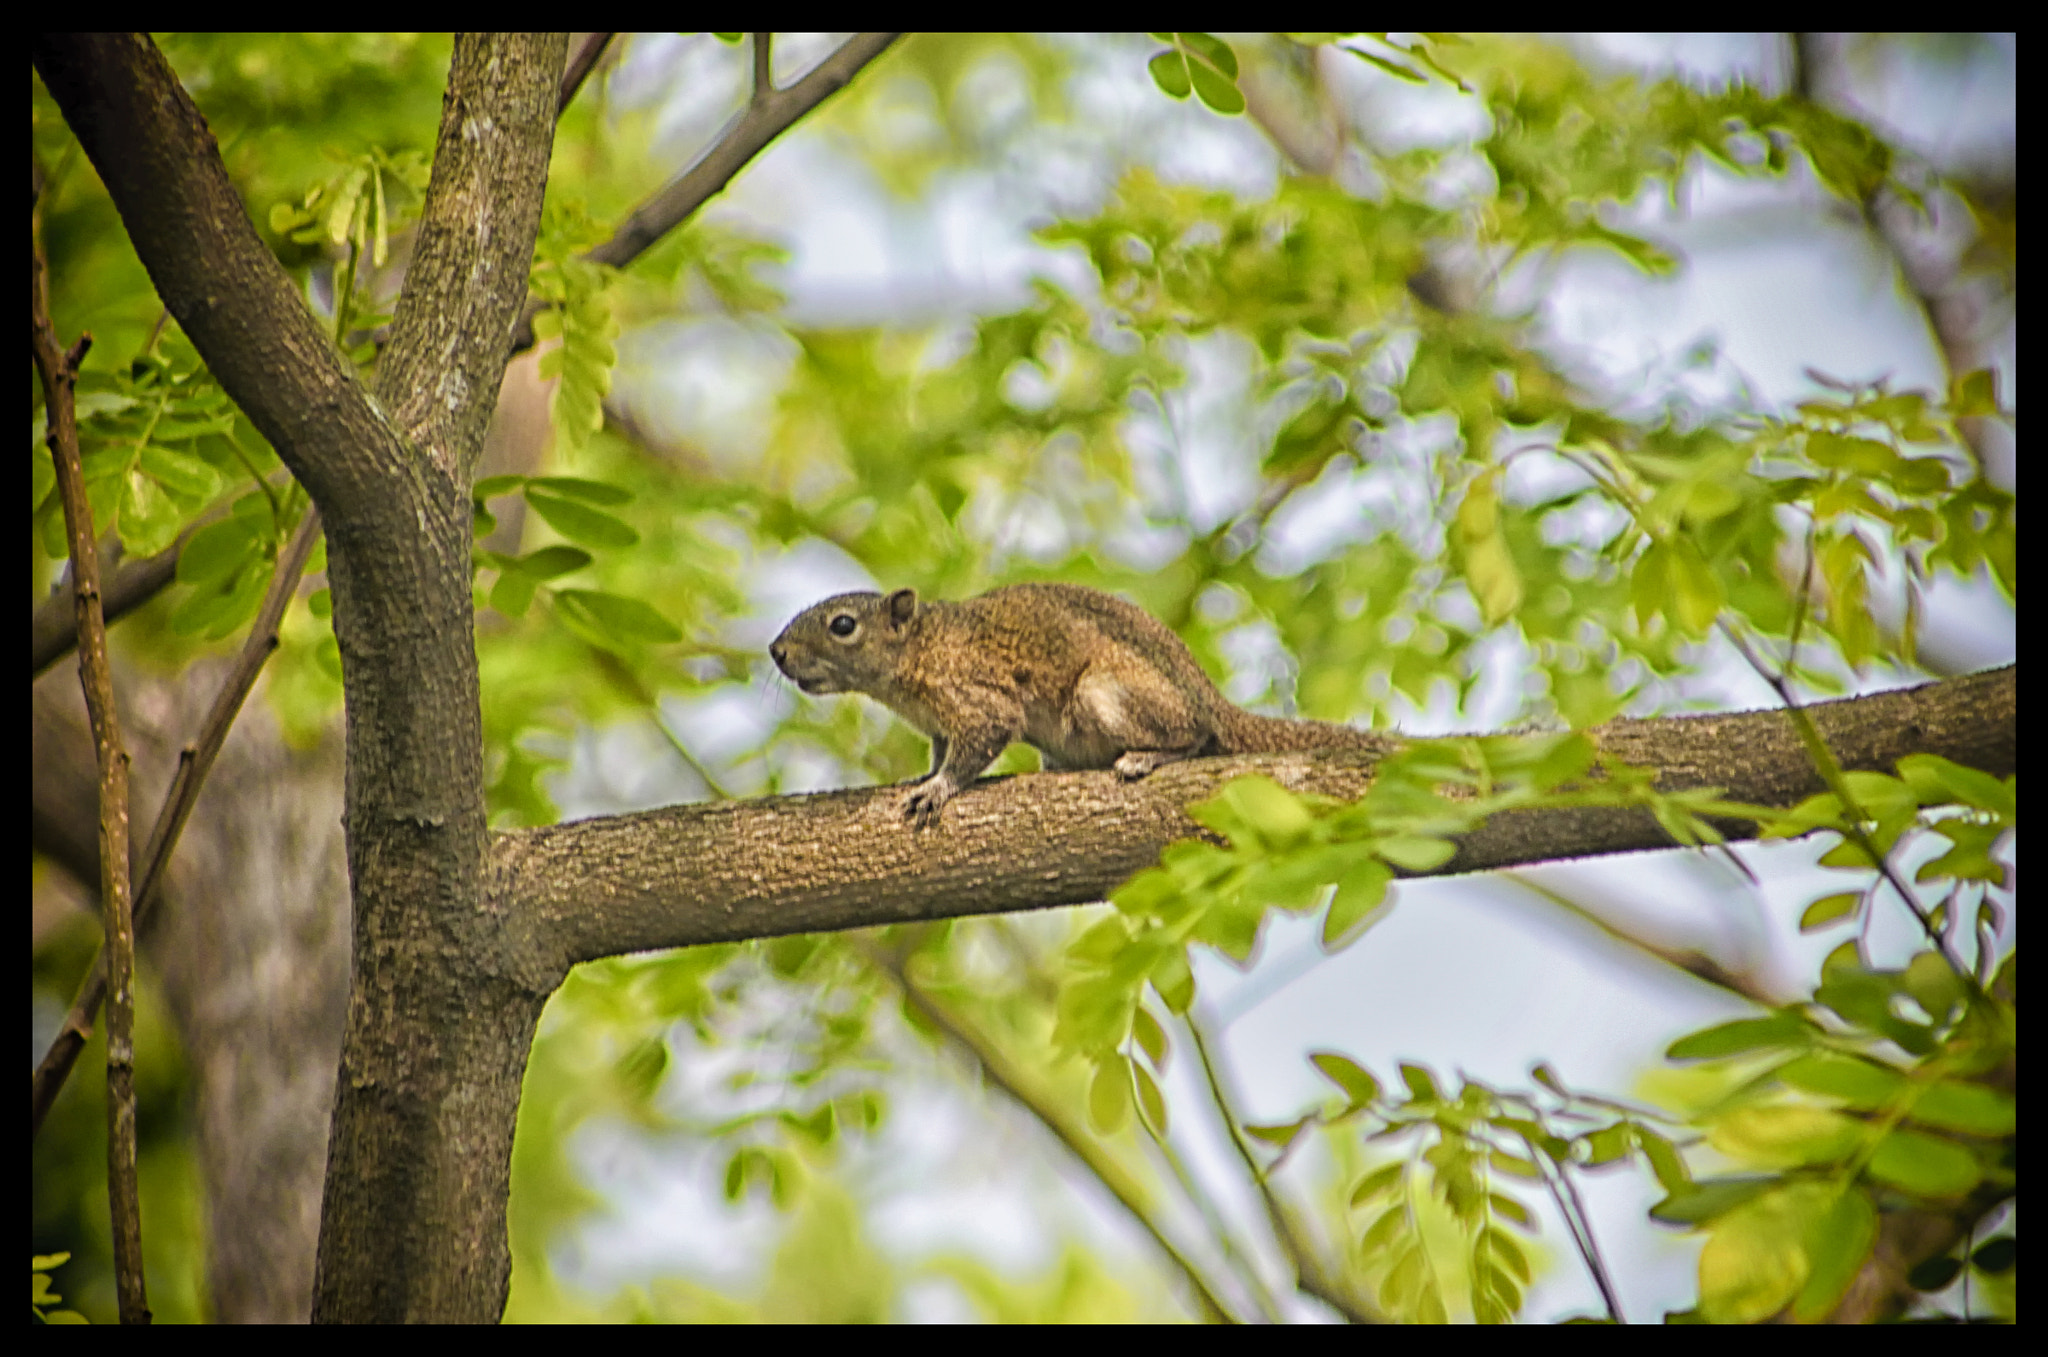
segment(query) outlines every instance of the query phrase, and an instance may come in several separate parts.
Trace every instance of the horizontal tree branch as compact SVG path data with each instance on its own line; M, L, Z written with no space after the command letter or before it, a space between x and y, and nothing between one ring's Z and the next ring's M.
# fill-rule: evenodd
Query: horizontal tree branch
M898 788L872 788L663 809L500 834L493 841L488 892L508 928L506 962L546 987L572 963L633 951L1078 904L1100 900L1173 841L1203 833L1183 811L1234 777L1260 772L1295 791L1354 799L1368 790L1378 755L1357 750L1190 760L1129 784L1106 772L1048 773L984 780L950 804L938 829L915 835L902 824ZM2003 777L2016 763L2016 666L1939 683L1821 704L1809 710L1845 768L1888 771L1906 753L1934 753ZM1669 792L1715 785L1734 800L1785 808L1823 789L1785 712L1762 712L1613 721L1590 732L1607 753L1659 772L1658 785ZM1593 808L1506 813L1466 837L1441 875L1670 846L1670 839L1646 811ZM1754 837L1753 826L1723 825L1730 838Z

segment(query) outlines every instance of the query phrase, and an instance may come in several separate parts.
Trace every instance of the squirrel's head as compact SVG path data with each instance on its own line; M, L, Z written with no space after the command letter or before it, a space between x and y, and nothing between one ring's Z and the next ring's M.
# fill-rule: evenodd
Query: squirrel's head
M907 628L918 610L916 591L905 587L886 595L868 591L838 594L811 606L792 620L769 646L770 655L782 672L808 694L862 691L871 680L889 672Z

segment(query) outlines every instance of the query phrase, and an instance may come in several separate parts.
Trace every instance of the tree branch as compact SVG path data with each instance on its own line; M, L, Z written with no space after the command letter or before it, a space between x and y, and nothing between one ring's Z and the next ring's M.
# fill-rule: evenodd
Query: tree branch
M48 442L68 533L77 623L80 677L95 742L98 768L98 844L106 968L112 984L106 1052L108 1188L119 1312L123 1324L149 1323L141 1237L133 1032L134 922L130 896L129 755L123 741L115 700L101 598L94 515L87 492L77 434L73 392L81 363L93 340L87 333L68 351L62 348L50 314L46 263L42 247L40 200L32 202L32 354L44 395Z
M610 240L592 250L585 258L611 267L624 267L686 220L730 183L733 177L774 140L832 94L841 89L899 38L900 33L864 33L856 35L794 84L778 91L759 75L768 50L766 35L755 35L756 83L743 116L695 165L636 209ZM521 352L533 344L532 321L540 306L530 304L513 335L513 353Z
M1353 800L1367 791L1379 755L1354 750L1190 760L1129 784L1106 772L1048 773L982 781L948 807L940 828L915 836L901 823L898 788L860 789L710 806L681 806L501 834L493 841L490 892L520 935L515 943L536 984L549 984L572 963L638 950L1069 905L1100 900L1173 841L1203 833L1183 812L1234 776L1262 772L1294 790ZM2016 666L1941 683L1816 705L1808 710L1846 769L1889 770L1904 754L1929 751L2003 777L2016 765ZM1613 721L1590 732L1605 752L1659 772L1658 785L1667 792L1713 785L1743 802L1784 808L1824 789L1786 712L1763 712ZM1439 874L1455 874L1565 858L1670 847L1672 842L1647 811L1582 808L1505 813L1468 835ZM1754 837L1754 828L1734 821L1721 827L1733 838Z
M210 129L163 56L144 34L36 34L32 44L34 63L106 187L157 293L192 341L215 377L321 507L331 527L358 514L389 516L394 530L415 530L409 509L379 487L404 460L397 433L367 397L350 366L259 235L226 172Z
M135 892L134 916L137 929L149 920L174 851L207 776L264 665L277 646L279 626L319 537L319 511L309 508L280 558L274 576L234 665L227 674L195 738L182 750L179 765L142 854L141 886ZM32 1077L32 1138L36 1134L89 1036L92 1022L107 989L106 957L102 953L88 969L62 1026Z
M1056 1103L995 1044L985 1039L972 1025L908 975L899 957L863 939L850 942L856 954L894 981L905 998L946 1039L973 1061L986 1080L1005 1093L1069 1151L1117 1202L1191 1287L1205 1321L1236 1322L1194 1263L1166 1236L1146 1201L1147 1193L1129 1171L1084 1129L1071 1123Z

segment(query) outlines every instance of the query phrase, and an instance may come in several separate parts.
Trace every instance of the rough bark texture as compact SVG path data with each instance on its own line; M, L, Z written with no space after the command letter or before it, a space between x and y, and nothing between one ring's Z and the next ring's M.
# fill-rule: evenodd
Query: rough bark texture
M657 810L499 835L494 842L490 892L535 985L547 985L571 963L634 950L1065 905L1099 900L1170 842L1202 832L1181 809L1235 776L1258 771L1297 791L1354 799L1368 789L1376 755L1349 750L1186 761L1129 784L1108 772L1047 773L978 782L949 805L942 825L920 833L903 826L893 787ZM2003 776L2016 762L2015 668L1814 707L1811 714L1846 768L1888 770L1904 754L1929 751ZM1715 785L1732 799L1784 808L1823 789L1788 716L1767 712L1613 722L1593 732L1604 750L1653 770L1666 791ZM1669 837L1646 811L1580 809L1503 814L1465 839L1443 874L1670 846ZM1753 827L1734 821L1721 828L1734 839L1754 835Z

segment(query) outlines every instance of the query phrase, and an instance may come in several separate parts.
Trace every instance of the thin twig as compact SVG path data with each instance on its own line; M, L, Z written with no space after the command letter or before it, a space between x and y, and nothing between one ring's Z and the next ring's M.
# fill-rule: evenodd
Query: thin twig
M1186 1198L1209 1229L1225 1262L1244 1285L1267 1323L1279 1323L1282 1318L1276 1299L1258 1273L1247 1250L1241 1247L1228 1221L1223 1218L1210 1194L1202 1189L1169 1139L1141 1115L1138 1120Z
M587 260L617 268L627 265L692 216L709 199L725 189L735 175L778 136L848 82L899 38L899 33L864 33L856 35L793 85L780 90L755 90L741 118L696 164L637 208L610 239L584 256ZM522 352L534 343L532 322L542 307L531 300L513 335L512 352ZM766 43L756 43L756 61L766 60Z
M141 885L135 896L136 922L146 922L159 896L165 869L209 771L265 662L278 645L278 627L321 532L318 510L309 508L282 555L270 586L240 653L223 681L196 739L181 751L179 768L166 795L144 852ZM65 1020L32 1077L32 1140L91 1033L92 1023L108 984L104 953L88 969Z
M1261 1196L1274 1236L1295 1270L1298 1288L1333 1308L1354 1323L1379 1323L1379 1317L1363 1307L1325 1267L1315 1246L1304 1235L1270 1181L1271 1175L1261 1168L1240 1131L1238 1118L1192 1010L1185 1020L1214 1103L1222 1117L1232 1143Z
M1238 1322L1216 1295L1193 1262L1168 1239L1147 1208L1143 1187L1085 1131L1071 1124L1062 1109L996 1046L909 977L900 959L861 936L851 934L844 940L855 953L896 982L908 1002L956 1047L972 1058L986 1079L1034 1117L1094 1175L1186 1279L1202 1309L1205 1320Z
M106 1043L109 1200L119 1313L124 1325L150 1322L142 1250L137 1155L137 1123L134 1081L134 925L130 893L128 754L123 743L113 689L101 595L93 510L87 493L78 442L73 393L81 363L93 340L87 332L67 351L62 349L50 314L46 262L42 251L40 202L32 203L32 352L44 393L47 435L68 534L78 633L80 676L96 746L101 900L111 989Z
M1794 693L1787 678L1772 670L1724 617L1716 624L1741 656L1779 696L1815 768L1842 807L1846 835L1862 850L1882 876L1892 885L1937 952L1969 989L1982 998L1982 989L1975 976L1951 950L1947 940L1901 878L1887 854L1879 850L1867 827L1875 819L1863 811L1830 747Z
M1531 1149L1534 1160L1542 1169L1545 1182L1573 1240L1601 1295L1610 1320L1617 1324L1624 1323L1619 1301L1577 1191L1563 1165L1551 1163L1547 1155L1532 1144Z

